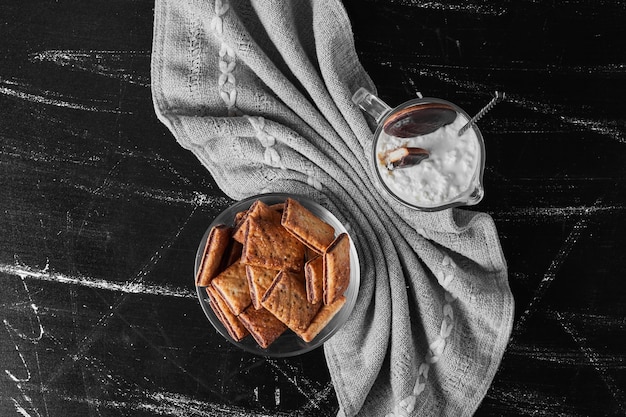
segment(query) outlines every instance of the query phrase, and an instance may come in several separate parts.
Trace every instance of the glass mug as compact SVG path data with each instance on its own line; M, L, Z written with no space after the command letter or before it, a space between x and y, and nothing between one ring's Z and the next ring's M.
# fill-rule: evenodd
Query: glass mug
M425 211L435 211L464 205L468 206L478 204L485 194L482 184L485 160L485 149L482 135L475 123L459 132L470 119L466 112L454 104L442 99L422 97L408 101L392 109L376 96L361 87L353 94L352 101L373 118L377 124L372 143L372 161L377 183L384 192L403 205Z

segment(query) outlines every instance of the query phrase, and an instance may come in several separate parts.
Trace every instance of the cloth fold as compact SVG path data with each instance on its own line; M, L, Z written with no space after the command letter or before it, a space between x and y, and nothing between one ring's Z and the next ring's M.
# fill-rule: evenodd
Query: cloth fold
M306 195L326 206L348 227L358 251L362 273L358 301L347 323L323 347L342 416L429 415L465 416L473 414L489 388L510 337L514 304L508 284L506 264L493 220L486 214L454 209L431 213L420 212L396 205L378 192L370 172L372 126L351 100L352 93L362 86L375 93L375 86L362 67L356 53L349 20L339 0L239 0L156 0L152 60L152 91L156 115L170 129L177 141L199 159L225 194L236 200L264 192L284 192Z

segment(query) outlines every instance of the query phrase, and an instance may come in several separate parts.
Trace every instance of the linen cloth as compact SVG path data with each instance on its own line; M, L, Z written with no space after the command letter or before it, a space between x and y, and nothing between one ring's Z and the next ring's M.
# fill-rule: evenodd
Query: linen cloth
M339 0L156 0L152 61L152 93L157 116L169 128L180 145L194 153L229 198L238 199L265 192L284 192L305 195L327 207L348 227L358 251L362 275L357 303L347 323L323 347L342 416L418 415L423 416L464 416L473 414L489 388L510 336L514 305L508 282L506 264L492 218L485 214L455 209L432 213L419 212L395 204L377 191L370 168L372 128L365 115L351 101L352 94L362 86L375 93L376 89L357 59L349 20Z

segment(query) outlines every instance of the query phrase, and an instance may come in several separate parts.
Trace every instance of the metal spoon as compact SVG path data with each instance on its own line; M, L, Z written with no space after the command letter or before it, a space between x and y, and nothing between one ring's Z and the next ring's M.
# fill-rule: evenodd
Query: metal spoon
M467 130L481 118L493 107L499 102L505 98L505 93L501 92L495 91L495 97L486 105L473 117L458 131L458 136L462 136Z

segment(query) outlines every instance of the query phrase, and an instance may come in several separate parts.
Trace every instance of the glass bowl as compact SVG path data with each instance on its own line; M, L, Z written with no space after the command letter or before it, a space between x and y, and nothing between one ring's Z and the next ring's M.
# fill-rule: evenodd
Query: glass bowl
M236 213L248 209L254 201L260 200L269 205L284 202L288 196L299 202L310 211L324 221L334 227L336 236L341 233L347 233L350 238L350 283L345 293L346 301L341 309L321 332L310 342L305 342L292 331L288 329L266 349L260 347L251 335L246 336L242 341L236 341L230 336L224 326L214 313L210 305L210 300L206 292L206 287L196 286L197 295L201 306L207 318L220 335L234 345L248 352L263 356L274 357L286 357L299 355L315 349L331 338L347 320L356 302L360 283L360 270L359 261L353 239L344 226L332 213L311 199L299 195L273 193L253 196L235 203L217 216L208 227L198 246L194 267L194 280L197 273L203 255L206 242L211 228L219 224L233 226Z

